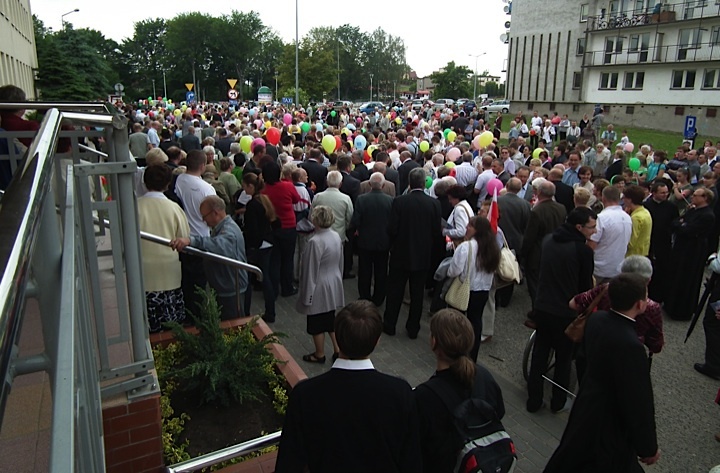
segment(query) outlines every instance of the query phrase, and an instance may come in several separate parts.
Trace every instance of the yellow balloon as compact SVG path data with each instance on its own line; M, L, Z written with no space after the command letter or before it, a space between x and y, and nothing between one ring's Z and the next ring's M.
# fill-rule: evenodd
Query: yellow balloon
M182 113L180 109L175 109L173 113L175 117L179 117Z
M491 143L492 143L494 137L492 132L488 131L484 131L480 136L479 139L479 143L480 147L486 147Z
M201 114L201 118L202 120L206 120L206 118L205 114Z
M322 146L325 151L329 154L333 152L334 151L336 146L336 142L334 136L330 135L325 135L322 140Z
M270 121L266 121L264 125L265 129L269 129L272 125Z
M447 136L447 141L450 142L454 142L457 136L457 135L454 131L450 131Z

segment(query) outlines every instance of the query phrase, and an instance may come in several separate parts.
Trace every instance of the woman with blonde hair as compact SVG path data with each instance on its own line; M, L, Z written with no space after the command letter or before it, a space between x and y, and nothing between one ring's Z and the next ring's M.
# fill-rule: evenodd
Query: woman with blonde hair
M421 449L423 460L423 472L448 473L454 471L457 455L462 443L453 421L453 416L437 391L454 395L453 403L458 404L468 398L485 400L494 410L499 421L506 414L501 390L491 374L484 366L475 364L469 355L475 341L472 325L462 313L453 309L442 309L433 316L430 322L430 346L436 358L436 373L427 381L419 385L414 392L419 415Z

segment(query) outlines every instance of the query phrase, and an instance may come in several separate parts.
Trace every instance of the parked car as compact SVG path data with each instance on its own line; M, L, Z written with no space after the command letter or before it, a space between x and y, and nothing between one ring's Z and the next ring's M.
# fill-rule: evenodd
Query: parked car
M483 106L482 105L482 109L489 112L497 112L499 111L503 113L508 113L511 105L510 100L498 100L500 101L495 101L491 104Z
M468 115L472 112L474 108L477 108L477 103L473 100L467 100L463 105L463 110L465 111L466 115Z
M411 108L414 111L420 111L425 106L434 106L433 102L428 99L417 99L412 101Z
M465 98L459 98L455 103L455 104L459 110L460 109L463 108L465 103L469 101L471 99Z
M337 111L341 110L343 108L347 108L349 109L353 107L353 103L349 101L337 101L333 103L333 108Z
M371 102L366 102L362 104L359 108L359 112L368 114L369 113L374 113L377 111L381 111L385 109L385 107L383 103L375 101Z
M439 99L435 102L434 106L434 109L440 111L448 108L452 108L455 102L453 99Z

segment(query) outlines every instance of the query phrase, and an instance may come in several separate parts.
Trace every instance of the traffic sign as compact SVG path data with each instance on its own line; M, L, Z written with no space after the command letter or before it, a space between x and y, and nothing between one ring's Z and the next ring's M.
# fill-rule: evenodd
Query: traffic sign
M292 104L294 99L291 97L282 97L281 102L285 105L290 105Z
M185 83L185 85L188 91L192 91L193 87L194 87L194 84L192 83Z
M232 100L236 100L238 98L239 94L237 90L235 89L231 89L229 90L228 91L228 98Z
M696 135L696 126L697 118L694 116L686 116L684 131L684 139L693 139Z
M234 89L235 86L238 81L237 79L226 79L227 82L230 87L230 89Z
M195 93L191 91L187 91L189 92L186 92L186 101L189 102L195 102Z

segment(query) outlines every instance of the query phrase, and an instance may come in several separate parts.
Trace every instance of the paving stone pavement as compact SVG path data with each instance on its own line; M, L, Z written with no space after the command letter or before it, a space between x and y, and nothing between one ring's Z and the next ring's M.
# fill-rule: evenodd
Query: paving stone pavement
M707 472L720 462L720 446L713 438L714 433L720 431L719 408L713 401L720 383L698 374L691 368L694 362L703 361L704 334L700 323L687 345L683 343L688 324L665 318L666 346L661 354L655 356L652 368L659 445L662 452L661 460L653 467L645 467L645 471L658 473ZM479 361L490 369L502 389L507 412L503 422L516 443L519 459L517 471L521 473L540 473L558 443L568 418L568 413L553 414L546 408L533 415L525 410L526 390L521 371L522 353L530 333L522 324L530 307L526 286L516 286L511 305L497 310L494 336L490 342L481 345ZM409 340L403 329L408 307L403 305L398 323L398 335L391 337L383 335L371 359L378 370L404 378L414 387L429 378L434 371L434 357L429 347L428 309L430 301L427 297L418 340ZM324 365L305 363L300 357L314 350L311 338L305 331L305 317L294 311L295 297L277 299L277 320L272 326L275 331L285 333L283 343L309 376L315 376L330 368L330 360ZM358 298L356 279L344 280L346 303ZM253 298L254 313L261 311L262 295L258 292ZM326 354L332 354L331 342L326 339ZM548 404L550 387L546 384L546 400Z

